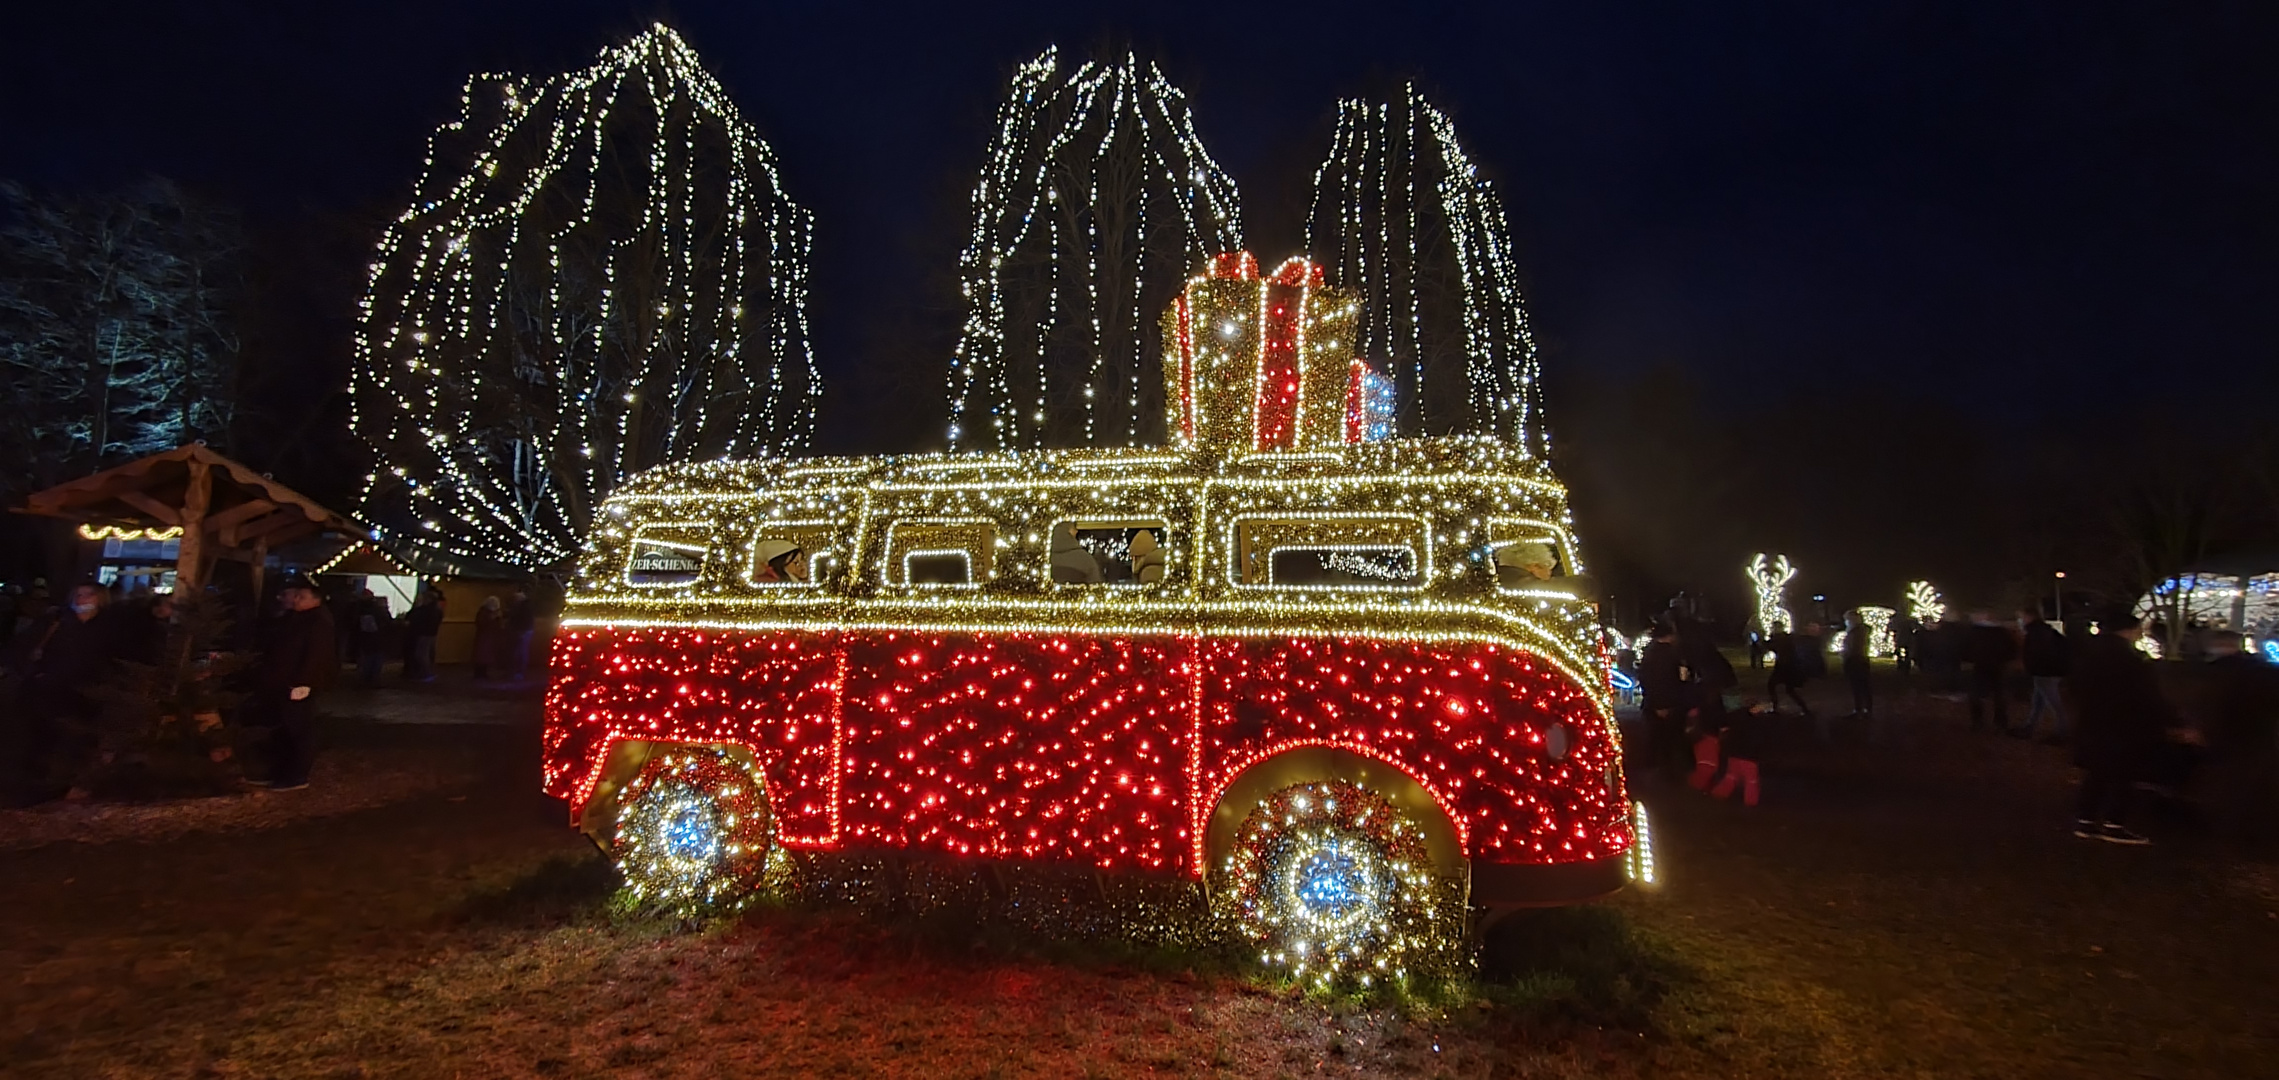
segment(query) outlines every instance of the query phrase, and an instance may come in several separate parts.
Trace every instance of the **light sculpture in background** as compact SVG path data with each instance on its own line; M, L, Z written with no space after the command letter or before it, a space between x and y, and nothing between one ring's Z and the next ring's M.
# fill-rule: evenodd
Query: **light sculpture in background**
M1396 103L1341 101L1331 149L1316 173L1307 226L1307 248L1363 305L1354 354L1384 359L1397 404L1397 429L1401 435L1482 434L1513 442L1535 455L1545 453L1547 436L1541 417L1540 368L1520 289L1521 275L1501 198L1461 146L1451 119L1408 85Z
M1887 607L1868 605L1857 609L1870 631L1870 653L1876 656L1893 656L1897 653L1896 639L1891 624L1896 610Z
M1161 445L1166 439L1155 364L1165 348L1155 317L1211 255L1243 248L1238 191L1198 138L1184 95L1154 66L1132 58L1065 65L1056 49L1049 49L1014 73L972 200L973 228L960 262L966 317L948 379L952 449Z
M1909 584L1906 590L1906 601L1910 618L1923 625L1930 625L1942 621L1946 614L1947 606L1939 591L1927 581L1918 580Z
M1869 656L1891 656L1896 654L1896 639L1891 627L1891 620L1896 613L1892 608L1869 605L1864 605L1854 609L1869 629ZM1851 630L1848 626L1832 635L1829 648L1830 653L1842 653L1848 644Z
M545 80L482 74L465 84L461 118L437 130L411 204L383 233L356 331L352 426L379 459L365 491L375 519L399 536L439 552L531 567L558 564L572 554L600 503L626 475L667 463L787 453L809 443L820 386L805 321L812 218L784 192L773 153L678 34L660 25L600 54L593 66Z
M1797 572L1786 555L1770 556L1759 552L1743 569L1751 581L1755 602L1752 627L1763 639L1793 626L1793 619L1785 604L1785 589Z

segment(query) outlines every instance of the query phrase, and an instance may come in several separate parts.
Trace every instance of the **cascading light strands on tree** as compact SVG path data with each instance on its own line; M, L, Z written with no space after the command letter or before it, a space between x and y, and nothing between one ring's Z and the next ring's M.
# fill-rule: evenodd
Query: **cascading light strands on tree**
M1395 387L1398 432L1406 436L1463 433L1502 437L1538 455L1548 452L1541 410L1539 362L1522 300L1518 265L1502 201L1460 145L1451 119L1408 86L1398 103L1341 102L1331 151L1316 173L1306 235L1308 253L1328 267L1331 279L1361 297L1363 314L1357 349L1373 366L1381 365Z
M1760 552L1743 568L1752 583L1755 605L1752 628L1762 637L1768 637L1775 632L1788 629L1793 625L1793 619L1785 604L1785 589L1797 572L1786 555L1769 557Z
M973 199L974 227L960 264L967 316L948 380L951 448L1009 449L1051 447L1161 445L1165 440L1158 364L1165 348L1155 319L1207 257L1243 249L1237 187L1201 145L1183 94L1152 64L1088 61L1071 68L1051 48L1015 73Z
M592 67L539 82L492 74L468 81L461 118L437 131L413 204L384 234L360 318L353 426L379 458L366 492L375 519L436 550L538 568L571 556L600 501L626 476L665 463L786 453L810 442L819 387L805 314L813 219L784 193L774 154L679 35L661 25L601 54Z

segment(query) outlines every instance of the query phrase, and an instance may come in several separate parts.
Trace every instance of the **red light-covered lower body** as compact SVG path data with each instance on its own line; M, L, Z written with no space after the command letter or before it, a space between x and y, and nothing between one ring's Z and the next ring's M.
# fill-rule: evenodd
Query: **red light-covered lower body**
M546 711L545 786L578 810L593 793L613 746L624 740L745 746L765 773L782 843L795 848L904 850L1008 860L1075 861L1105 869L1200 874L1203 830L1224 790L1246 769L1297 748L1330 747L1392 765L1422 786L1446 815L1475 869L1610 865L1633 842L1614 738L1592 699L1550 664L1505 646L1341 638L1239 638L887 631L837 632L576 628L557 639Z

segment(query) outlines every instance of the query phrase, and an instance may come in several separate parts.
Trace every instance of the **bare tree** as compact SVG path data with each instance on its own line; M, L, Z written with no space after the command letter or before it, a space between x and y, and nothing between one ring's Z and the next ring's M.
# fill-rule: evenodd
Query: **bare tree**
M0 390L15 419L0 428L0 485L18 491L35 490L101 467L201 439L223 445L236 411L238 342L227 308L239 285L238 258L242 243L235 220L187 197L172 183L156 178L120 193L71 199L37 197L18 185L0 186L13 221L0 236Z

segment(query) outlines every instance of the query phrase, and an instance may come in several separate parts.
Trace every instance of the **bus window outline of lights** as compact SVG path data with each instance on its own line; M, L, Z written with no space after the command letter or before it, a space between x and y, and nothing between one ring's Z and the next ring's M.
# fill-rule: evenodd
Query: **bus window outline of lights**
M673 590L693 588L703 582L712 565L712 543L663 538L652 534L676 532L692 535L709 535L715 528L711 520L693 521L665 521L645 523L635 533L628 545L629 550L619 579L625 587L643 590ZM694 553L694 566L685 576L670 580L638 580L635 575L641 571L638 565L644 555L643 545L680 552Z
M1173 589L1184 580L1180 573L1180 561L1175 554L1174 534L1165 516L1137 514L1121 516L1111 515L1066 515L1054 518L1038 540L1030 542L1033 548L1041 543L1045 552L1044 578L1052 592L1098 592L1155 593ZM1137 579L1089 582L1062 582L1052 576L1051 555L1052 539L1063 525L1070 526L1078 535L1081 547L1082 533L1120 529L1130 532L1149 531L1153 533L1162 562L1163 573L1160 579L1152 582Z
M880 568L879 585L892 590L979 589L995 581L994 565L995 551L1000 543L996 519L975 517L903 517L892 520L884 531L883 542L888 557ZM913 582L910 563L916 558L942 558L954 555L963 556L966 581L958 582ZM932 530L927 539L905 546L902 541L909 532L923 533ZM960 538L956 530L971 530L971 535Z
M759 580L759 545L770 539L794 540L812 534L819 534L827 539L833 538L841 523L828 518L765 519L740 531L748 534L743 560L742 585L755 589L798 591L825 589L839 568L837 555L829 545L808 546L799 544L809 566L806 580Z
M1484 520L1488 540L1481 547L1487 573L1494 579L1497 591L1510 596L1567 602L1589 600L1562 584L1583 576L1570 530L1565 526L1531 517L1495 516ZM1530 544L1550 547L1558 573L1537 583L1506 583L1501 576L1497 555L1505 547Z
M1430 520L1422 515L1380 512L1306 512L1295 509L1283 512L1258 512L1238 514L1229 519L1221 535L1226 585L1244 591L1288 591L1322 593L1417 593L1429 588L1435 581L1432 556L1434 541ZM1351 552L1403 548L1409 551L1414 572L1409 581L1395 584L1343 583L1283 583L1275 581L1272 568L1275 552L1296 549ZM1257 544L1245 545L1244 525L1251 521L1307 527L1323 522L1391 524L1397 522L1414 525L1417 531L1400 540L1383 542L1340 540L1266 545L1264 559L1259 561L1262 581L1251 581L1242 555Z

